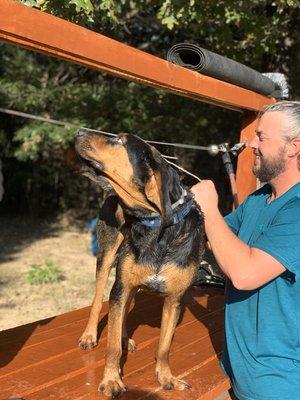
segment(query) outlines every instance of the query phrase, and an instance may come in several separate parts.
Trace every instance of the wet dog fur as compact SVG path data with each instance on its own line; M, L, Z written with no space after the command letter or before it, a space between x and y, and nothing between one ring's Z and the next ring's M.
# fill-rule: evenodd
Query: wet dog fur
M198 267L204 253L204 233L202 212L194 202L187 216L174 225L172 204L176 203L182 196L182 189L178 174L163 158L157 150L135 135L121 134L113 138L84 131L80 131L76 139L77 156L73 168L94 181L106 190L107 196L100 210L97 231L100 250L97 260L96 277L96 291L87 325L79 341L79 346L85 350L97 345L97 328L105 285L112 266L116 263L116 278L110 294L106 363L103 377L98 390L106 396L115 397L127 390L120 374L120 360L122 353L122 342L127 343L129 350L135 350L135 342L127 337L125 323L130 303L139 287L165 297L156 365L156 375L163 388L184 390L190 387L188 383L173 376L168 361L171 342L180 313L183 296L194 281ZM160 226L154 228L143 225L140 220L150 218L157 212L161 220ZM187 191L185 203L192 198L191 194ZM182 204L179 209L186 205Z

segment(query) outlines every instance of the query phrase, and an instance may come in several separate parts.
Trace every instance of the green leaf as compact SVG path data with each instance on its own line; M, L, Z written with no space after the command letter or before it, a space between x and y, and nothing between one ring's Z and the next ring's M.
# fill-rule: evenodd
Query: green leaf
M78 12L82 10L87 14L91 14L94 10L93 4L92 4L90 0L70 0L70 4L74 4L76 7L76 11Z
M162 19L162 24L167 26L167 28L171 30L173 29L175 25L178 25L178 22L174 15L170 16L169 16Z
M20 0L22 3L30 7L40 7L40 6L37 0Z

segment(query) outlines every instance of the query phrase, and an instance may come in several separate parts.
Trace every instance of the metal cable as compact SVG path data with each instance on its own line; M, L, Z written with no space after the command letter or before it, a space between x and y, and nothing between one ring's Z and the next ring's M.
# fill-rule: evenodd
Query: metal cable
M117 134L112 133L101 130L84 127L71 123L43 117L31 114L4 108L0 108L0 112L17 116L30 119L37 120L44 122L62 126L68 126L92 132L99 133L110 136L117 136ZM183 148L197 150L201 150L210 151L211 146L203 146L184 144L180 143L162 142L157 141L145 140L148 144L155 144L175 147L179 148Z

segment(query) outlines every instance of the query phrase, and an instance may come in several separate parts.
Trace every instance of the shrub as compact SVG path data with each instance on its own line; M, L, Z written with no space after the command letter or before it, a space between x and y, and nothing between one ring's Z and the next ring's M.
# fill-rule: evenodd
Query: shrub
M59 281L63 278L60 268L54 265L54 264L51 260L47 260L43 265L32 264L27 274L27 278L28 282L32 285L46 284L51 283L55 283Z

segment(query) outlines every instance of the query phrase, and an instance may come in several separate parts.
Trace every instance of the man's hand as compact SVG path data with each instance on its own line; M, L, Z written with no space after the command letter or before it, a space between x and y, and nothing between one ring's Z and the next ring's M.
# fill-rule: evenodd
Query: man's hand
M195 200L199 205L201 209L204 214L207 218L211 213L216 211L218 207L218 196L215 187L214 183L210 180L203 180L198 183L191 188L191 192L194 194Z

